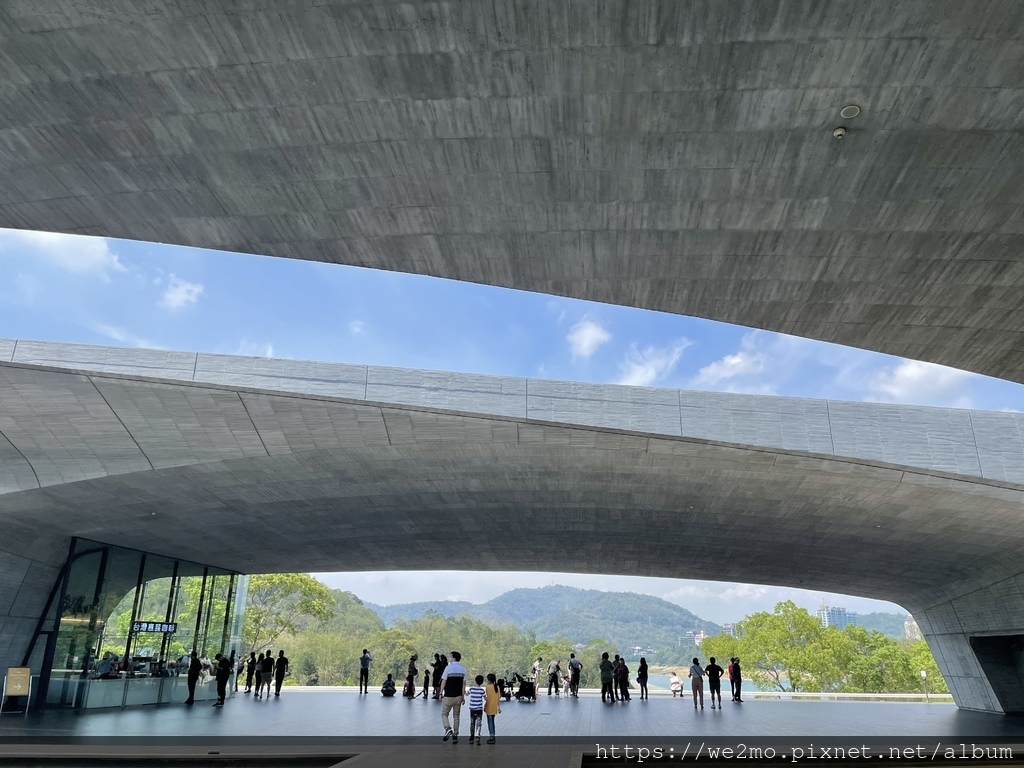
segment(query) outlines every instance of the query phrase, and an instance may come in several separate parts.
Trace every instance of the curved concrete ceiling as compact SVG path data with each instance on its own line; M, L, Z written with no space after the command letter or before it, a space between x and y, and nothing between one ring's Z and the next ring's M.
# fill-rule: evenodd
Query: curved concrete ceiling
M1017 574L1024 540L1024 485L856 459L642 432L241 387L43 368L2 363L0 430L7 440L3 466L23 489L0 494L4 558L30 552L41 564L58 564L73 534L241 571L428 569L552 570L721 579L816 588L894 600L916 611ZM112 350L122 364L178 360L184 353ZM309 363L265 360L279 365L279 373L310 371ZM221 377L230 378L232 365L223 362ZM253 368L243 357L234 369Z
M473 3L281 3L225 12L164 0L110 10L108 2L0 2L0 226L121 237L400 270L707 317L915 358L1024 382L1024 185L1020 123L1024 100L1024 6L1012 0L976 4L901 0L811 4L772 0L715 3L603 0ZM863 110L847 122L838 111L852 102ZM840 122L850 129L842 142L831 137Z

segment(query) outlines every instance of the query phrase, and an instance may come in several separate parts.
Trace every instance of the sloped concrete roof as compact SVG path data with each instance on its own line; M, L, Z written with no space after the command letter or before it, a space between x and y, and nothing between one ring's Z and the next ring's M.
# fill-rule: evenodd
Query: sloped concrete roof
M217 6L165 0L131 3L0 0L0 226L120 237L400 270L712 318L862 347L1024 382L1024 197L1022 115L1024 108L1024 6L1015 0L969 3L917 0L677 2L670 0L314 3L286 0ZM863 109L853 120L838 116L848 103ZM831 137L840 123L850 128L842 142Z
M1024 485L857 458L643 431L474 412L467 407L478 392L524 392L534 381L448 374L448 390L436 380L420 396L457 400L460 410L224 384L237 376L271 375L315 389L358 382L349 369L332 382L322 364L210 356L201 367L195 354L9 342L12 353L63 359L67 368L0 363L0 423L8 492L0 495L5 551L59 555L71 534L244 571L419 569L551 570L720 579L811 587L890 599L913 609L966 594L977 586L1017 575L1023 538ZM664 407L665 391L607 387L603 411L634 419ZM396 392L430 372L375 368L375 386L383 386L387 373ZM167 372L177 366L185 382L82 368L132 367ZM747 419L754 422L774 412L758 408L765 398L748 398ZM907 451L918 456L939 434L935 427ZM866 403L881 424L889 417L885 407ZM1005 426L1017 423L1015 414L995 414ZM800 431L790 408L786 425ZM589 419L601 411L592 399ZM361 386L371 386L368 367Z

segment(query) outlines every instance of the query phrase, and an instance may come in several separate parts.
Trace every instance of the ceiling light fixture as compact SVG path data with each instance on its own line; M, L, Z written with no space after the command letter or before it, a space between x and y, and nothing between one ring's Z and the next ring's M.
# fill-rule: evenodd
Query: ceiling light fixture
M850 105L843 107L840 111L840 115L844 118L848 119L856 117L860 114L861 110L859 106L855 105Z

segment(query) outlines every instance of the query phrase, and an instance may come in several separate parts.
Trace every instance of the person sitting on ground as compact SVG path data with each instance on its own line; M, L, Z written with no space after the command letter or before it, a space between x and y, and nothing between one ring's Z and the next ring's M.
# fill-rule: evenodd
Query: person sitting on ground
M397 691L396 685L393 679L393 675L389 673L381 688L381 692L384 697L394 697Z

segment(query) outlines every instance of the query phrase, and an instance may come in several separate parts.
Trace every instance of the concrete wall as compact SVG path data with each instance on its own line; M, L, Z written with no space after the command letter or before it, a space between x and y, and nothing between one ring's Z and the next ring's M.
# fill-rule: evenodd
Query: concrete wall
M1014 414L588 384L341 364L7 340L0 339L0 360L6 361L0 418L0 483L5 537L0 546L0 662L19 664L68 546L68 533L32 522L44 519L96 532L110 529L111 519L130 521L118 534L151 536L148 509L159 510L164 539L193 526L197 515L242 515L230 530L297 504L320 531L332 530L344 501L331 489L354 464L367 463L344 483L348 495L392 507L373 478L386 476L395 488L415 489L412 507L391 514L411 526L441 477L457 509L466 466L473 465L474 498L488 500L492 525L514 526L517 509L525 510L533 530L551 518L546 493L565 499L565 517L549 521L553 531L580 524L572 509L587 509L621 522L636 514L673 530L676 499L686 498L699 509L691 525L740 526L724 540L736 543L758 522L775 527L814 583L895 598L897 576L913 610L961 707L1000 712L999 701L968 641L973 634L1024 634L1024 573L999 533L1015 534L1022 507L1022 490L943 474L1024 483L1023 416ZM570 478L595 457L562 454L558 445L615 452L590 468L586 483L546 486L537 467L563 463L563 477ZM587 515L588 564L628 573L637 563L607 565L602 530ZM74 374L70 370L280 391L281 396ZM498 472L474 449L472 461L462 451L466 442L508 446ZM784 563L745 572L780 585L792 576L792 568ZM655 554L648 540L649 561L666 570L648 575L684 575L669 554ZM306 535L298 531L289 566L312 554ZM664 448L666 465L646 479L648 456ZM404 486L401 476L426 460L425 477ZM916 545L924 549L890 573L898 553ZM490 415L579 425L576 429L486 417ZM738 443L752 448L721 448L671 437ZM586 430L582 427L625 429L665 439ZM591 486L613 471L621 475L599 493ZM502 483L515 462L525 462L516 482ZM411 455L375 455L374 448L407 449ZM356 403L303 399L298 393L347 399ZM812 523L829 544L804 536ZM345 536L334 532L328 551L345 545ZM381 544L396 535L390 523L380 531ZM481 523L461 514L471 537ZM729 562L730 552L707 553L714 562ZM199 499L207 485L218 489L216 498ZM277 536L274 551L283 554L288 538ZM425 410L379 407L377 403L406 405ZM481 415L437 414L434 408ZM363 557L379 544L364 540ZM368 531L378 522L371 517L360 524ZM58 368L48 373L20 365ZM864 572L867 555L879 560ZM722 576L743 580L741 571Z
M0 339L0 357L19 363L310 394L630 430L864 459L1024 484L1024 414L622 386L333 363Z

